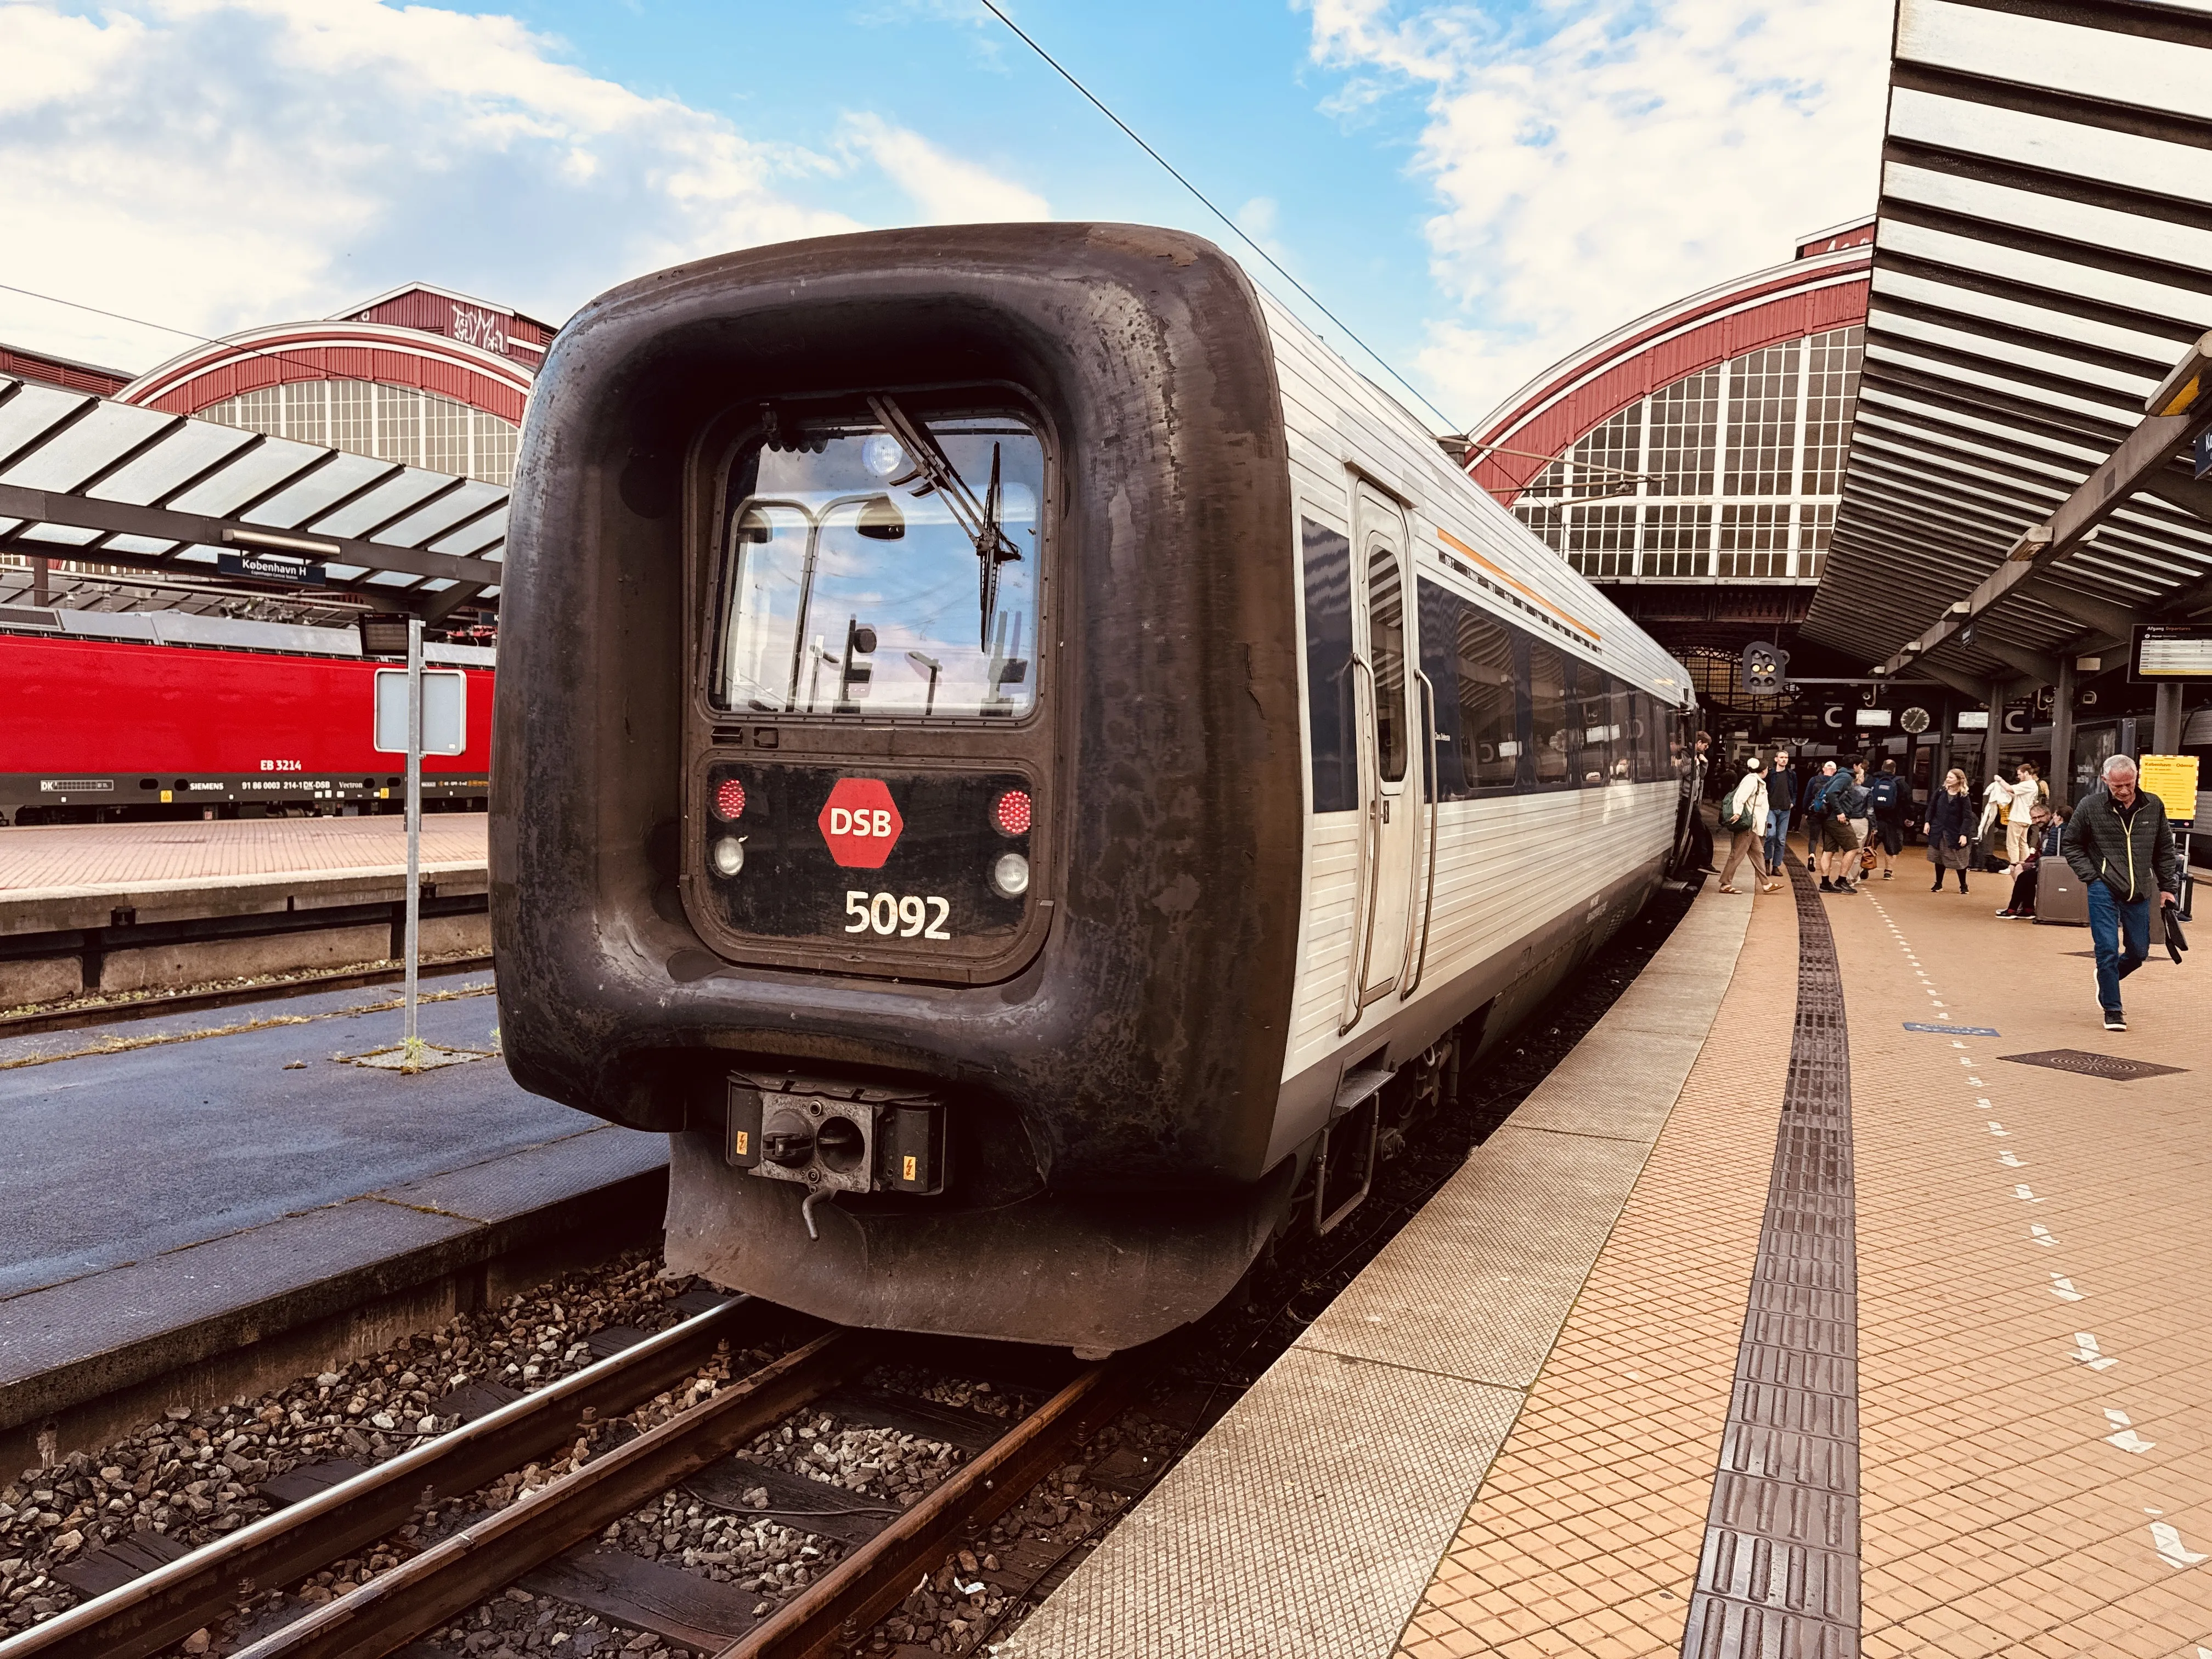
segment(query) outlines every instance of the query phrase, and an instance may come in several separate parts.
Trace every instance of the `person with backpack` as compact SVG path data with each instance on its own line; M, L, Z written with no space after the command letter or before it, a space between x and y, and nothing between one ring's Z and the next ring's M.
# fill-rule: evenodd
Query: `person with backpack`
M1735 895L1734 878L1744 858L1748 854L1761 892L1772 893L1781 884L1771 878L1764 849L1770 808L1766 779L1767 765L1757 754L1747 757L1745 775L1720 805L1719 825L1732 835L1731 846L1717 891Z
M1858 786L1853 771L1836 769L1829 775L1815 801L1814 810L1824 849L1825 866L1820 890L1838 895L1856 895L1858 889L1850 879L1863 840L1852 820L1863 817L1867 809L1866 792ZM1814 833L1813 824L1808 823L1808 836Z
M1875 846L1884 881L1894 878L1893 859L1902 849L1904 836L1904 815L1908 796L1893 758L1884 758L1879 773L1868 781Z

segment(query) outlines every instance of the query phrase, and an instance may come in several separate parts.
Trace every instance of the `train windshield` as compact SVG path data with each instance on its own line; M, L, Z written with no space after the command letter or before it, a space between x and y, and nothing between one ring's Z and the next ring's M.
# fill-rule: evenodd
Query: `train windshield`
M1033 427L1015 416L915 416L893 398L875 396L849 417L798 418L769 408L762 434L738 455L730 475L712 689L713 705L722 710L931 720L1022 715L1034 702L1043 447Z

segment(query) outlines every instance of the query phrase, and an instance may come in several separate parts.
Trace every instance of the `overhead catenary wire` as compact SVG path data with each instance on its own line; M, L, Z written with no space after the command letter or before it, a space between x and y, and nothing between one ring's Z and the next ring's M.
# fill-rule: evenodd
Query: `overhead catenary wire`
M1455 434L1463 429L1322 301L1276 258L1040 44L1018 25L992 0L979 0L987 9L1165 171L1402 387Z

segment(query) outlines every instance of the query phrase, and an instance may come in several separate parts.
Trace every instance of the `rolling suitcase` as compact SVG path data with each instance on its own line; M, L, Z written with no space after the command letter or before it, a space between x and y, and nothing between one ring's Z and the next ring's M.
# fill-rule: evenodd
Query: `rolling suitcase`
M2039 923L2085 927L2089 924L2086 885L2064 858L2046 856L2039 861L2037 868L2035 921Z

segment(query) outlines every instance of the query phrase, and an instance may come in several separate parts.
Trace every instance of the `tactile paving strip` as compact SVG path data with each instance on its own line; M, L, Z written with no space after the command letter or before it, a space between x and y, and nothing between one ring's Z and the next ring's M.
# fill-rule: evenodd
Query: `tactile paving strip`
M1799 924L1800 960L1795 1024L1773 1167L1703 1553L1682 1644L1684 1658L1856 1659L1860 1651L1859 1457L1856 1255L1849 1054L1839 969L1826 914L1808 871L1793 862L1790 871Z
M2115 1080L2130 1080L2151 1076L2181 1073L2185 1068L2071 1049L2056 1049L1998 1056L2004 1060Z

